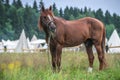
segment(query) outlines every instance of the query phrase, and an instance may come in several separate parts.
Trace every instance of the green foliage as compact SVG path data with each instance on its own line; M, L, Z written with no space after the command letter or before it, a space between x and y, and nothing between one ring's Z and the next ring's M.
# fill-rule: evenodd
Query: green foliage
M2 29L3 25L5 25L4 21L5 23L5 7L1 2L0 4L0 29Z
M112 33L115 28L116 27L112 24L108 24L110 25L106 25L106 34L108 39L109 39Z
M118 15L114 13L113 16L113 23L115 26L119 34L120 34L120 16L118 16Z
M11 26L10 22L7 22L5 23L4 34L7 36L3 37L3 39L7 39L7 38L11 40L13 40L13 37L10 36L14 36L15 33L14 33L12 25Z
M75 19L73 15L70 15L69 19L72 20L74 20Z

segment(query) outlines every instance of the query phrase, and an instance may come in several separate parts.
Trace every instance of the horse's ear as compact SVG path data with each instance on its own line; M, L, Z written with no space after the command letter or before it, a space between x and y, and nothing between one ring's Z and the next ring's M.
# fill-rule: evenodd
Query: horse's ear
M39 17L38 23L38 27L41 32L43 29L43 27L42 27L40 18Z
M52 10L52 6L51 7L50 5L49 10Z
M42 5L41 9L44 13L45 9L44 5Z

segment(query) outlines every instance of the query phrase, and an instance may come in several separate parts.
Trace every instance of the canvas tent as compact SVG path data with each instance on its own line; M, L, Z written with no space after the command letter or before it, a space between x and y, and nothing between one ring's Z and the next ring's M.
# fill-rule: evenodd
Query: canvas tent
M34 48L43 48L42 44L45 45L45 43L46 43L44 39L37 39L39 40L35 40L30 42L32 46L33 44Z
M23 52L23 49L29 49L27 39L26 38L24 29L23 29L19 39L19 41L16 47L15 52L20 52L18 53Z
M31 40L32 41L38 40L37 39L37 38L34 34Z
M120 46L120 39L118 34L116 30L117 29L115 29L110 37L108 42L108 46L111 47L116 47L116 48L109 48L108 52L111 53L120 53L120 47L117 47L115 46Z
M1 46L3 47L0 47L1 50L4 51L4 47L5 47L7 48L7 52L14 52L15 47L16 48L18 41L18 40L13 41L7 40L8 41L2 40L2 45Z

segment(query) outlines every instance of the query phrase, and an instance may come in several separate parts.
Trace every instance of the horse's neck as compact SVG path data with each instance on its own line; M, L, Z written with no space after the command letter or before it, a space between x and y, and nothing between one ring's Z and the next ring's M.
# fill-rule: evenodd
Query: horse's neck
M54 17L56 23L60 23L62 25L68 25L76 23L76 21L78 21L80 19L76 20L65 20L64 18L58 17ZM59 27L58 25L57 27ZM61 25L61 27L62 27L62 26Z
M59 22L64 21L68 21L64 19L65 18L57 17L55 15L54 20Z
M65 18L58 17L54 17L55 23L57 28L58 27L64 27L64 25L66 25L67 20L63 19Z

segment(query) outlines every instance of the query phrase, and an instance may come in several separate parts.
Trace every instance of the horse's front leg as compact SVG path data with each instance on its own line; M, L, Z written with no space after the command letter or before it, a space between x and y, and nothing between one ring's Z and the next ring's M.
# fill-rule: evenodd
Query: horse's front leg
M61 68L60 69L61 65L61 59L62 47L60 44L57 44L56 50L57 58L56 57L57 61L57 65L58 71L59 72Z
M52 59L52 63L53 71L56 72L56 71L59 72L60 71L61 61L61 56L62 50L62 46L58 44L59 45L54 46L50 46L50 48Z
M53 72L56 72L56 67L57 61L56 63L57 59L56 50L56 46L50 45L50 49L52 61L52 64Z

